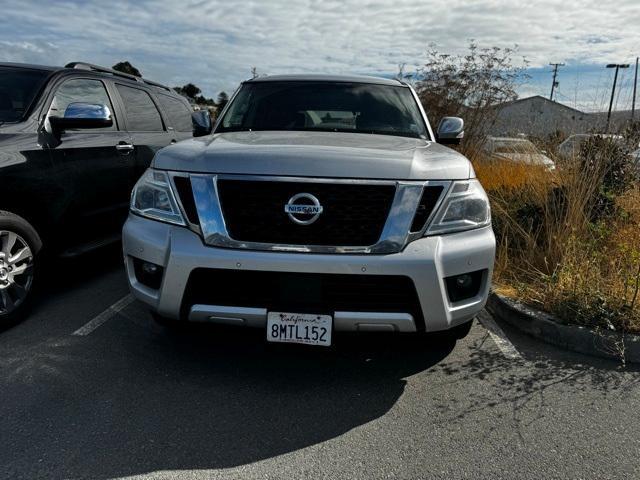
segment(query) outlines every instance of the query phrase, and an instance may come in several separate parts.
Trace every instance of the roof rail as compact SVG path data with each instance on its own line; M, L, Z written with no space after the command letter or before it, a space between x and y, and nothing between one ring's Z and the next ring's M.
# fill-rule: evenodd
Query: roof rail
M129 74L112 69L84 62L72 62L65 65L65 68L82 69L104 73L108 73L112 75L121 77L138 82L147 84L170 91L173 89L162 84Z

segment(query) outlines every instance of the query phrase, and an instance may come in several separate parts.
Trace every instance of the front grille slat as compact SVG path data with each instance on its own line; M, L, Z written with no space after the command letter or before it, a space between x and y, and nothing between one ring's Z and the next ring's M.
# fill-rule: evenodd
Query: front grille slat
M381 235L394 198L396 186L392 184L386 185L244 180L220 179L217 184L220 203L229 235L233 239L238 241L293 245L352 246L368 246L377 243ZM299 193L308 193L319 199L324 211L312 225L299 225L291 221L284 209L289 199Z

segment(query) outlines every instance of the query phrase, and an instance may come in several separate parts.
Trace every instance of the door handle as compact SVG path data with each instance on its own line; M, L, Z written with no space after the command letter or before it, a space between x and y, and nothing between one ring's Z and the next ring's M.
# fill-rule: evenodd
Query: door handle
M122 142L121 142L116 145L115 146L116 150L120 153L127 155L132 151L135 149L134 145L128 143Z

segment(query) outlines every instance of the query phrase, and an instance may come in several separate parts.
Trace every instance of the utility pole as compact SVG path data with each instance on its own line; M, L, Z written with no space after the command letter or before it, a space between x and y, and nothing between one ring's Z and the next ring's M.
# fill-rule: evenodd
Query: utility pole
M565 66L565 64L563 63L550 63L549 65L554 67L553 72L553 78L552 83L551 92L549 100L553 102L553 97L555 88L560 84L556 81L558 69L560 67Z
M632 120L634 120L635 114L636 94L638 77L638 71L639 57L636 58L635 68L635 72L633 88L632 107L632 111L631 116Z
M615 68L615 72L610 103L608 111L606 127L606 132L609 133L611 115L614 98L616 85L618 76L618 72L620 68L628 68L631 66L628 64L608 64L605 68Z

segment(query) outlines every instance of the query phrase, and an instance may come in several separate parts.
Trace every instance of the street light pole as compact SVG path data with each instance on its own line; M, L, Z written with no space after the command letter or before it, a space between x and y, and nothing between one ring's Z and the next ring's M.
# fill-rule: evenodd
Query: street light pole
M610 102L608 111L606 129L607 134L609 132L611 115L614 98L619 68L629 68L630 64L608 64L605 68L615 68L615 73Z

